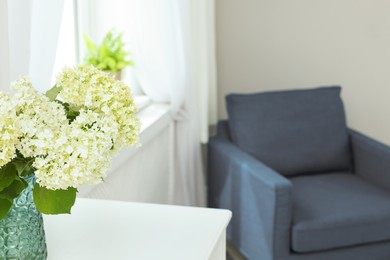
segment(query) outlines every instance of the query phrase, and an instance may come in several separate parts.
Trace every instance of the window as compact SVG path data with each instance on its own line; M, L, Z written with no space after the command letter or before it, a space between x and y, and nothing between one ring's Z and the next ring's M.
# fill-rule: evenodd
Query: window
M63 13L55 62L53 72L52 82L55 82L55 77L61 70L64 66L73 66L82 63L86 52L85 45L83 39L83 34L87 34L94 42L100 42L104 36L109 30L114 29L119 32L123 33L123 38L126 44L127 50L132 51L131 43L132 32L131 22L128 11L132 8L133 2L128 0L74 0L72 1L64 1ZM144 95L137 80L134 69L128 66L122 73L122 80L132 88L134 95ZM140 102L144 105L147 98L143 97Z

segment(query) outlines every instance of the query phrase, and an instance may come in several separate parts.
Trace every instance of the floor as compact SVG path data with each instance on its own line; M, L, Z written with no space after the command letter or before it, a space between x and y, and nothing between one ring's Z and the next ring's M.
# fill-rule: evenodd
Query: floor
M226 249L227 253L226 256L226 260L245 260L246 258L242 256L238 250L228 241L227 240Z

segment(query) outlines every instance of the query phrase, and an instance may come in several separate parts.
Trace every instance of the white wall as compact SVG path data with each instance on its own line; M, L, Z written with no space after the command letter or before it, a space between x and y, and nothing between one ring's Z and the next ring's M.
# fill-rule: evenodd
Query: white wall
M343 86L342 96L346 107L348 124L354 128L390 144L390 0L329 0L325 1L313 0L217 0L216 15L218 77L219 117L226 118L224 96L231 92L251 92L280 89L309 87L336 84Z

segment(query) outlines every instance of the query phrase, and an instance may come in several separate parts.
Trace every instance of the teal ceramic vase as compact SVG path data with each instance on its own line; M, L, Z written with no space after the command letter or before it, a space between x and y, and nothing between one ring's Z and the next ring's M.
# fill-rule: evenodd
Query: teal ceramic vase
M43 219L41 213L37 210L33 201L32 193L35 182L35 177L33 174L25 178L29 186L14 200L14 204L9 213L4 219L0 221L0 259L13 260L43 260L47 258L47 250L46 246Z

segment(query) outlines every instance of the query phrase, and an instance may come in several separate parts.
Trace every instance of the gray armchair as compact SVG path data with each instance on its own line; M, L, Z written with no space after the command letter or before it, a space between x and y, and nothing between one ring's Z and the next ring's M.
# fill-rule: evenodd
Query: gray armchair
M208 172L209 206L230 209L234 214L227 231L228 238L248 259L271 260L299 259L306 260L368 260L390 259L390 147L369 138L346 127L344 111L339 86L306 90L273 92L253 94L236 94L227 96L228 120L219 122L216 136L210 140L208 154Z

